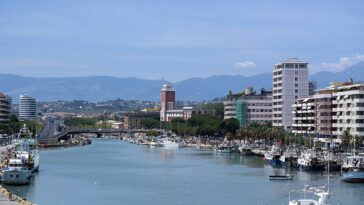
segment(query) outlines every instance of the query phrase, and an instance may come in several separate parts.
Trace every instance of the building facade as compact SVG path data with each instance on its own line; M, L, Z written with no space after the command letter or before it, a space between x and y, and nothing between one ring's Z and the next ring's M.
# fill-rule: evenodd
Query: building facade
M252 123L272 123L272 92L270 91L261 90L261 94L256 94L252 88L247 88L243 93L231 94L227 95L227 100L223 102L224 106L224 119L235 118L239 121L240 126L246 126Z
M316 94L312 97L305 98L296 100L295 104L293 105L294 123L292 127L292 132L296 134L313 135L323 137L333 136L336 137L340 137L344 131L348 131L353 136L364 137L364 84L349 82L345 82L343 83L331 83L330 87L318 90Z
M293 118L294 123L292 125L292 133L296 134L307 135L313 135L317 137L328 137L332 136L332 130L333 132L332 123L332 89L324 89L319 91L311 97L296 100L296 102L292 105L294 117Z
M147 119L157 119L160 117L160 113L158 112L139 112L135 113L128 113L123 117L124 123L124 128L127 129L139 129L144 128L143 121Z
M356 84L340 86L336 88L336 92L333 93L333 129L333 134L336 136L341 136L345 130L350 132L351 135L354 136L364 137L364 83Z
M5 124L9 123L10 119L11 109L11 103L12 105L11 99L8 95L1 93L0 94L0 124Z
M37 114L36 107L36 100L32 97L30 95L24 94L26 95L20 95L19 100L19 120L32 120L36 119L36 112Z
M273 126L282 127L286 129L291 129L293 122L292 106L296 99L304 98L309 96L309 81L308 77L309 71L308 63L301 61L297 58L291 58L281 63L276 64L273 73Z
M175 93L175 92L172 85L163 84L161 91L161 98L160 119L162 121L168 121L167 119L167 115L168 111L177 109L176 108Z

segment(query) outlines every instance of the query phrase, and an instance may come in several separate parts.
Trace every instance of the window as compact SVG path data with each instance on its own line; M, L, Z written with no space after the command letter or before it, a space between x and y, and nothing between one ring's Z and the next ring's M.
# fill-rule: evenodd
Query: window
M298 81L298 77L295 77L295 81Z

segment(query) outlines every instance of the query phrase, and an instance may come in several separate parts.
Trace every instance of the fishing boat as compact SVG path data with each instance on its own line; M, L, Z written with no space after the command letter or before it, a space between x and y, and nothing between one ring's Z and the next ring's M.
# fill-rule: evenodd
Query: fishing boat
M330 194L328 190L325 190L325 187L310 187L306 186L303 190L293 191L290 192L289 196L289 201L288 205L329 205ZM290 199L291 197L291 192L294 192L299 193L304 195L304 198L293 200ZM318 200L306 198L306 196L309 194L313 194L319 197Z
M24 160L17 158L13 158L9 160L8 164L3 170L2 176L2 180L4 184L15 185L19 185L28 184L32 175L31 169L29 171L28 167L24 161Z
M317 155L317 153L310 149L308 149L301 153L300 157L299 157L297 162L298 166L301 170L308 171L323 171L325 170L325 166L324 162L319 159Z
M363 156L351 155L352 156L347 156L346 159L344 159L341 171L342 175L342 181L352 183L364 183L364 158Z
M281 156L281 149L277 146L272 146L271 149L264 154L264 158L266 162L274 166L276 165L280 165L280 160L279 160Z
M282 166L291 167L297 167L298 155L297 156L298 151L297 149L292 147L288 147L283 153L280 157L279 159Z

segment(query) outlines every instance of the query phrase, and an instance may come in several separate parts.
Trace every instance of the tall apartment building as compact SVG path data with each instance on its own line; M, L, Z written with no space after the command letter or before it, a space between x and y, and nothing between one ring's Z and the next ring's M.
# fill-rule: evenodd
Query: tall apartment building
M227 95L227 100L223 102L224 104L224 119L235 118L240 122L240 126L244 126L248 125L252 123L272 123L272 92L270 91L261 90L260 94L255 93L252 88L247 88L243 93L231 94Z
M24 94L25 95L20 95L19 100L19 120L32 120L36 119L36 100L32 97L30 95Z
M336 88L336 92L333 93L333 122L333 134L336 136L340 136L345 130L349 131L352 136L364 137L364 83L359 83L357 84L352 84L340 86Z
M308 62L301 61L297 58L290 58L285 61L281 63L276 64L273 73L273 126L282 127L286 129L290 129L293 123L293 119L292 106L296 99L304 98L309 96L309 82L308 75L309 71Z
M175 96L175 92L172 85L163 84L161 91L161 101L160 120L163 121L167 121L167 115L168 111L177 109L176 108Z
M10 119L11 109L11 99L8 95L1 93L0 94L0 124L5 124L9 123Z

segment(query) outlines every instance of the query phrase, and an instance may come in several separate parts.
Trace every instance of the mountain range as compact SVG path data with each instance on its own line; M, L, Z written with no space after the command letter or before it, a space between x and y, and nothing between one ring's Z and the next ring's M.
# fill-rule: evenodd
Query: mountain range
M76 77L54 78L47 78L25 77L16 75L4 74L0 74L0 92L6 93L12 97L14 102L17 102L19 95L26 93L30 94L40 101L71 100L85 100L93 102L105 101L112 99L129 99L159 101L160 90L163 83L163 80L149 80L134 78L122 78L102 76ZM177 100L184 100L195 101L210 100L216 97L223 97L230 91L237 92L241 91L245 88L251 86L257 89L263 88L270 90L272 86L272 73L264 73L262 74L247 77L239 75L225 75L213 76L206 78L192 78L175 83L174 85ZM310 80L316 80L318 88L327 87L331 81L347 81L350 77L357 81L364 81L364 61L339 72L331 72L325 71L310 75Z

